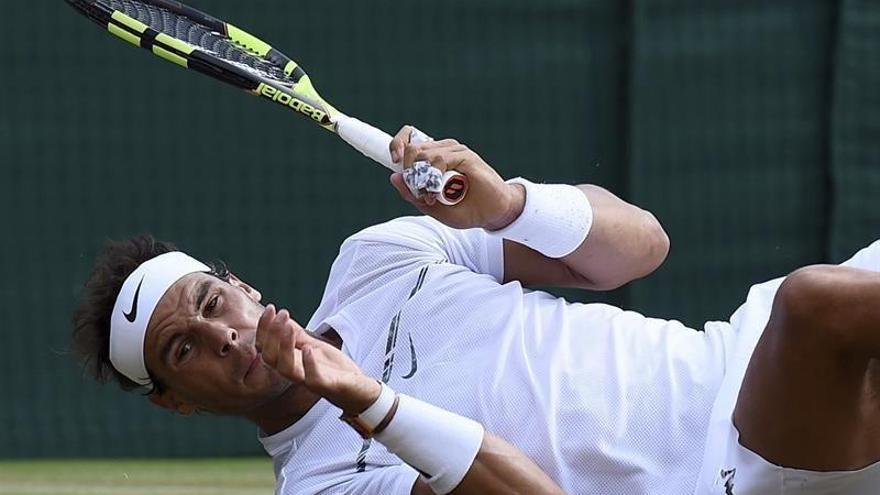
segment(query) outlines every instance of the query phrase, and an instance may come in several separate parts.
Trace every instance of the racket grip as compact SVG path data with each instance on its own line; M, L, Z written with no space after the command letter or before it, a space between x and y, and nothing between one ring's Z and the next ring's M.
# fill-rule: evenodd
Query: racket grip
M390 153L390 145L392 138L389 134L353 117L341 116L336 121L338 135L351 146L376 162L395 172L403 172L402 166L393 162ZM437 195L437 200L441 203L449 206L457 204L463 200L466 195L468 188L467 176L454 171L446 171L442 178L441 193Z
M361 153L394 172L402 172L402 165L393 163L390 153L390 144L393 137L376 128L353 117L341 116L336 121L338 135L346 142Z

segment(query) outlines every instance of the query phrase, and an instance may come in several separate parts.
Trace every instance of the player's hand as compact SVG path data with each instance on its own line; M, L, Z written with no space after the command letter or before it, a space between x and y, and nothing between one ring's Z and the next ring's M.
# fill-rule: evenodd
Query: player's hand
M256 348L261 353L263 361L293 383L304 386L312 392L324 398L350 415L356 415L367 409L379 396L381 387L376 380L364 375L355 363L338 349L330 344L311 336L297 323L291 318L288 311L284 309L278 311L271 303L265 309L258 323L256 334Z
M393 139L390 145L392 160L403 165L404 169L411 168L416 161L426 161L442 172L454 170L467 176L469 185L468 193L462 202L453 206L447 206L437 202L433 194L424 194L419 198L415 197L404 182L402 174L396 173L391 176L391 182L403 198L412 204L423 213L432 217L451 227L463 229L478 227L490 230L500 229L508 225L518 217L524 207L525 191L521 186L507 184L478 154L453 139L415 143L410 143L410 136L413 130L412 126L404 126Z

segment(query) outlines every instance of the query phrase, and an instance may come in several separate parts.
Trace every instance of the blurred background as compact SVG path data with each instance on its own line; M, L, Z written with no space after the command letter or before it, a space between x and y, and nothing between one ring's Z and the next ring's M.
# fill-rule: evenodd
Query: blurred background
M327 2L192 0L191 4L261 36L302 64L321 93L338 108L391 132L410 122L437 137L454 137L474 148L505 177L525 176L537 181L599 184L658 215L673 240L669 260L656 274L613 293L559 292L571 300L610 302L654 316L679 319L698 329L706 319L726 319L744 297L749 286L809 263L841 261L880 235L880 2L865 0L461 0L404 2L343 0ZM317 306L330 265L342 240L363 227L414 211L388 186L388 173L309 121L120 42L57 0L6 2L0 23L6 38L0 56L0 278L3 352L0 361L0 458L237 456L261 454L254 427L241 421L208 417L184 420L149 406L143 397L96 384L83 375L69 350L70 316L103 242L149 231L204 259L222 259L273 302L287 306L302 323Z

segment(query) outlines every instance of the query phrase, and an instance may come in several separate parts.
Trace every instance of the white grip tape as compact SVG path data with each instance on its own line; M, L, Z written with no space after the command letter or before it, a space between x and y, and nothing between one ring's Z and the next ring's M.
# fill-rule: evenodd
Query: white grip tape
M343 140L366 156L389 169L395 172L402 172L402 165L393 163L390 153L390 144L393 138L386 133L353 117L343 116L337 120L337 133Z
M473 463L481 447L484 434L482 425L472 420L399 393L399 406L393 418L384 431L376 435L375 439L405 462L425 475L428 485L436 494L447 494L460 484Z

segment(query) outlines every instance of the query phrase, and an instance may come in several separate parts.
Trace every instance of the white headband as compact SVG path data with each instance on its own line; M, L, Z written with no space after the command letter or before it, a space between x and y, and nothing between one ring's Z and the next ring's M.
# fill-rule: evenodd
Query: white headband
M128 276L119 292L111 316L110 343L109 353L111 362L119 372L140 385L147 386L152 383L146 368L144 358L144 342L148 324L160 299L173 284L186 275L196 272L209 272L210 268L203 263L181 252L170 252L158 256L143 263Z

